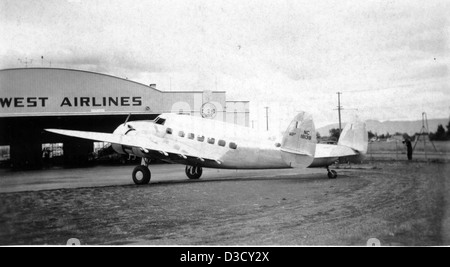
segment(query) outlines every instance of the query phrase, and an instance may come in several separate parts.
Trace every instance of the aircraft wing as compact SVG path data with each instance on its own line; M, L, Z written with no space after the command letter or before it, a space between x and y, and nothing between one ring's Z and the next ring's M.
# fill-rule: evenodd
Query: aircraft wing
M159 152L161 154L167 157L171 154L174 154L184 159L193 158L202 161L208 160L210 161L214 161L220 165L221 163L213 154L207 155L190 146L187 146L174 141L154 136L130 135L122 135L107 133L80 131L71 130L49 129L45 129L46 131L58 134L79 138L92 140L133 147L140 149L145 154L151 151Z

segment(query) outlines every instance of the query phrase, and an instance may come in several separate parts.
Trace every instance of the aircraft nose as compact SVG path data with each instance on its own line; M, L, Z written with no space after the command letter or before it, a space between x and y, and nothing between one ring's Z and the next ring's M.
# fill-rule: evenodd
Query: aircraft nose
M129 132L137 130L133 127L134 126L128 123L126 123L118 126L114 132L114 134L123 135L127 135Z
M120 135L124 135L127 131L127 126L126 126L122 124L120 125L115 129L113 133L116 134Z

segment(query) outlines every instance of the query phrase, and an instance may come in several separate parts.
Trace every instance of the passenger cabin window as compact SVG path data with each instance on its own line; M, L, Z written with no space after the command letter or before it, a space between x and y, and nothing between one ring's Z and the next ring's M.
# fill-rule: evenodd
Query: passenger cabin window
M237 149L237 144L233 142L230 142L229 145L230 148L233 149Z
M205 137L203 136L198 136L197 139L197 141L202 142L204 141Z
M214 144L215 142L215 138L208 138L207 142L210 144Z
M172 134L172 132L173 132L171 128L167 128L166 131L167 134Z
M180 132L178 133L179 137L184 137L185 135L186 134L182 131L178 131Z
M194 139L195 137L195 135L193 133L189 133L188 135L188 139Z
M219 140L218 143L218 145L224 147L226 144L227 143L223 140Z
M160 125L164 125L164 124L166 120L162 118L157 118L155 122L155 123Z

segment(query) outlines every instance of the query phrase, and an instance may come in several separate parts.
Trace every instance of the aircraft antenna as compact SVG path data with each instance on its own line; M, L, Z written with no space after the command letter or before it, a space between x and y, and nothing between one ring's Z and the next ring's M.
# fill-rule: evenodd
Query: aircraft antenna
M131 114L130 112L126 119L123 125L125 126L125 125L128 121L131 115Z

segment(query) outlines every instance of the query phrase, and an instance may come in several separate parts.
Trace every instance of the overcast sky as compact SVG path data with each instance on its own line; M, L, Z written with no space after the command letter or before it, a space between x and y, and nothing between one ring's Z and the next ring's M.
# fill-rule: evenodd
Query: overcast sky
M148 1L22 0L0 0L0 68L23 67L18 59L33 59L32 67L42 67L41 56L45 59L44 66L60 67L86 70L110 74L148 84L155 83L160 90L226 90L228 100L250 100L252 104L251 118L259 128L265 128L264 106L270 106L270 126L284 127L285 120L291 118L298 109L312 113L317 127L338 121L336 92L342 91L343 120L349 120L356 112L361 119L394 120L420 120L422 111L428 112L428 118L445 118L450 116L450 42L450 1L417 0L399 1L298 1L251 1L247 0L225 1Z

